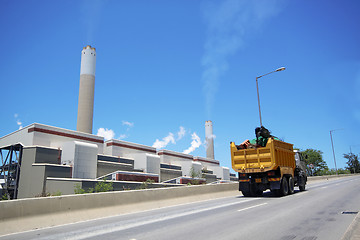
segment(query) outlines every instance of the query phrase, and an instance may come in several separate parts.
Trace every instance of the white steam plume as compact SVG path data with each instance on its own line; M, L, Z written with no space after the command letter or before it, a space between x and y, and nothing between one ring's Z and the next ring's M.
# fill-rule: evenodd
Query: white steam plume
M196 133L194 132L192 135L192 139L191 146L187 149L183 151L183 153L188 154L192 152L196 149L199 148L202 143L200 139Z
M179 130L177 134L178 135L177 140L179 140L183 138L185 136L186 132L185 128L181 126L180 126Z
M82 0L80 3L80 19L84 26L84 28L86 32L86 42L89 44L93 44L98 34L98 30L100 29L101 16L103 11L103 6L107 2L103 0L94 0L90 1L86 0Z
M246 34L252 30L260 27L265 20L278 13L280 9L278 6L279 0L258 0L254 1L242 0L225 0L223 1L208 1L204 6L203 13L205 22L207 26L207 36L204 48L204 53L202 59L202 65L204 69L202 74L203 86L203 90L205 97L206 110L209 116L211 112L211 106L214 101L221 77L228 70L228 58L237 52L242 45Z
M160 149L165 147L170 143L176 144L175 143L175 141L174 134L170 132L168 135L169 136L164 137L161 141L157 139L156 140L152 146L153 147L157 149Z
M109 129L99 128L97 133L97 137L98 136L104 137L105 141L109 140L114 138L115 134L113 130L111 129Z
M213 134L211 135L206 137L204 145L205 149L209 148L208 147L208 145L210 141L215 139L216 137L217 136Z

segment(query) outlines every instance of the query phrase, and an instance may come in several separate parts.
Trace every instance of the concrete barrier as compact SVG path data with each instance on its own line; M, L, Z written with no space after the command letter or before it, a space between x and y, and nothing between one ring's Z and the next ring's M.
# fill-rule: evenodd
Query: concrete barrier
M238 182L233 183L227 183L210 185L190 186L171 188L164 188L140 190L115 192L98 193L39 198L34 198L6 201L0 201L0 235L41 228L82 221L128 213L136 212L158 208L223 197L242 195L238 190ZM313 181L339 177L354 176L352 175L341 175L337 176L331 176L309 177L309 182Z
M332 175L316 176L312 176L308 177L308 182L317 181L317 180L332 179L337 178L348 177L358 175L360 174L341 174L339 175Z
M130 191L113 192L72 195L53 197L24 199L0 202L0 235L22 231L47 227L87 220L127 213L142 211L157 208L181 204L222 197L240 195L237 183L223 183L225 184L209 185L191 186L172 188L151 189Z

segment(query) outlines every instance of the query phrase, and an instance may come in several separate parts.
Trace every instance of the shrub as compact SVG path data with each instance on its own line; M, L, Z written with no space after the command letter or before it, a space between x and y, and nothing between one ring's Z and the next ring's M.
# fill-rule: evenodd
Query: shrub
M9 200L8 196L5 192L5 194L3 194L0 200L0 201L5 200Z
M62 192L61 191L57 191L53 193L52 192L51 196L61 196L62 194Z
M104 181L96 183L95 186L95 188L88 188L87 190L83 189L79 183L75 184L75 186L74 193L77 194L94 193L95 192L105 192L112 191L113 189L113 182L106 182L104 179Z
M154 180L150 179L148 179L140 185L137 189L147 189L149 184L155 183L154 182Z
M82 189L80 184L79 183L75 184L75 186L74 193L77 194L83 194L87 192L83 189Z
M94 192L105 192L112 191L113 189L113 182L109 182L107 183L104 179L104 181L96 183L95 187Z

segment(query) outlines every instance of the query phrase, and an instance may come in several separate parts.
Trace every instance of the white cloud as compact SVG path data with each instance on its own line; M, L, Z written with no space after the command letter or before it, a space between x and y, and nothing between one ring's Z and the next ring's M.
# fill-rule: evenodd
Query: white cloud
M22 123L18 118L19 116L20 115L16 113L15 112L14 117L16 121L16 123L19 127L19 129L22 129L23 128Z
M202 143L198 135L194 132L192 135L192 139L191 146L187 149L183 151L183 153L188 154L192 152L196 149L200 147Z
M183 138L185 136L186 132L184 127L180 126L179 130L177 134L178 138L177 136L177 140L179 140Z
M97 137L98 136L104 137L105 141L109 140L114 138L115 134L113 130L109 129L99 128L97 133Z
M128 126L130 128L134 126L134 123L126 121L122 121L122 125Z
M121 134L118 139L120 140L124 139L128 137L126 134Z
M169 143L173 143L173 144L177 143L175 141L174 134L170 132L168 135L169 136L164 137L161 141L157 139L156 140L152 146L153 147L157 149L160 149L166 147Z

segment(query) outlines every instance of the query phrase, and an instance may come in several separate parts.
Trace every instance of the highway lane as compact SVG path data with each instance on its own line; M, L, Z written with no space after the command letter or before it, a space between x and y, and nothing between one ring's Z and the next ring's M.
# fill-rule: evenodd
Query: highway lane
M241 195L199 202L152 210L139 213L127 214L39 230L26 232L0 237L0 239L127 239L279 239L283 240L292 239L340 239L356 215L352 214L343 214L343 212L355 212L360 210L360 176L325 181L318 181L308 184L307 191L299 192L289 196L279 198L273 196L270 192L266 192L262 198L246 198Z

